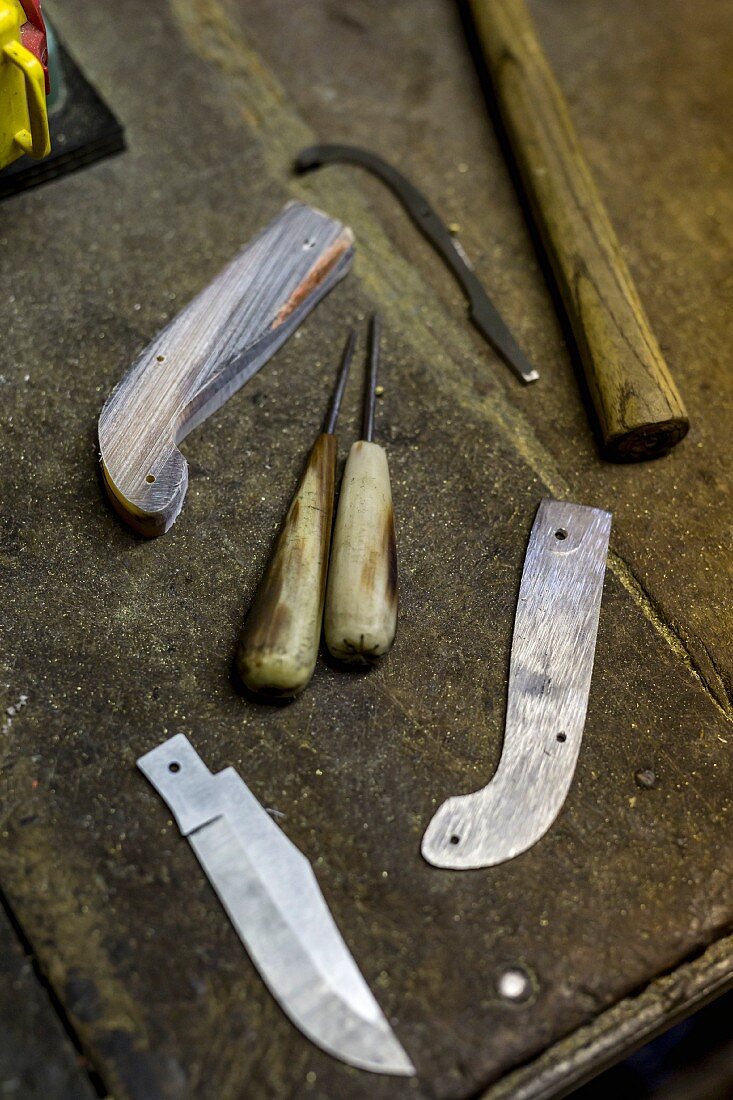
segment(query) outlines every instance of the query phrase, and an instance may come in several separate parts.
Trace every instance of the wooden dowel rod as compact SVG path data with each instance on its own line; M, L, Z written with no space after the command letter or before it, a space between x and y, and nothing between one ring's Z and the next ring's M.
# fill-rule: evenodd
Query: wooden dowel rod
M664 454L684 437L690 427L686 411L647 319L617 239L581 149L565 101L538 40L524 0L469 0L474 22L518 167L573 329L596 414L606 456L619 461L636 461Z

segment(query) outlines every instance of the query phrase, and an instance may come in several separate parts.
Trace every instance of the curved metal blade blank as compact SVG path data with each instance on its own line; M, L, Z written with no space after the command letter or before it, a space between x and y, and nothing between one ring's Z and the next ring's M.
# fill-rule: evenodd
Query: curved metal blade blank
M414 1075L414 1067L396 1038L342 938L323 897L310 864L264 810L232 767L212 776L185 736L178 734L137 760L140 768L170 808L183 835L187 837L262 978L290 1019L309 1039L335 1057L357 1067L381 1074Z
M427 861L442 868L469 869L499 864L527 850L548 831L562 807L571 783L582 740L594 655L612 516L604 511L575 504L543 500L538 510L526 555L514 625L504 743L500 763L491 783L476 793L449 798L434 815L423 837L422 853Z
M395 194L414 223L452 272L468 298L470 318L486 340L523 382L530 383L539 379L539 374L524 354L498 311L489 298L463 249L418 188L393 166L369 150L353 145L330 144L314 146L301 150L294 163L298 172L307 172L326 164L347 162L359 165L380 178Z

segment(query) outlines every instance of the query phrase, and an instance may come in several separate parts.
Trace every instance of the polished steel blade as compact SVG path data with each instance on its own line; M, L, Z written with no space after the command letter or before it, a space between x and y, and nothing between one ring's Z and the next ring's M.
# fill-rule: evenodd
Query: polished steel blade
M212 776L184 735L176 735L137 761L140 768L167 803L189 841L265 983L292 1021L306 1036L329 1053L357 1067L379 1073L413 1075L414 1067L398 1042L344 942L323 897L310 864L263 809L235 771L230 768Z
M563 805L573 777L582 738L591 679L612 516L603 511L574 504L544 500L539 507L528 546L515 619L510 668L504 744L498 769L488 785L476 793L449 798L438 810L423 836L422 853L428 862L443 868L468 869L495 865L526 851L550 828Z

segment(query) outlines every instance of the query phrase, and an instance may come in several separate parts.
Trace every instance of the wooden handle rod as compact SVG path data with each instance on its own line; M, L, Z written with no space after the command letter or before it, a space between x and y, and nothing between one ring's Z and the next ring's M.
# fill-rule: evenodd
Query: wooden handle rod
M332 545L324 622L325 641L332 656L345 663L368 665L387 652L393 643L396 631L398 602L396 544L389 469L385 449L373 441L375 401L379 365L380 323L376 313L370 323L369 361L365 390L362 430L362 439L353 444L345 466Z
M620 461L636 461L664 454L686 435L689 425L685 408L648 322L613 229L581 149L565 101L538 40L524 0L469 0L475 26L530 205L545 245L574 332L607 457Z

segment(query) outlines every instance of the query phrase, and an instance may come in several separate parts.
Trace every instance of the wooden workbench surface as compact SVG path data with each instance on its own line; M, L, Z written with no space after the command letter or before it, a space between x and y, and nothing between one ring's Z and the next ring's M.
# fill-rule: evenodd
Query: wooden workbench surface
M112 10L91 0L57 0L51 13L69 48L127 127L126 154L2 205L0 549L3 589L0 885L12 924L1 924L0 1020L22 999L29 1025L0 1028L0 1070L25 1099L107 1090L118 1100L410 1097L449 1100L553 1097L733 979L731 859L731 298L733 14L728 0L533 1L532 9L649 314L690 412L691 434L667 459L621 467L600 461L557 313L487 112L457 8L444 0L301 0L120 1ZM230 673L238 628L322 410L346 329L377 305L385 322L380 431L391 461L403 599L394 653L370 676L351 676L321 663L308 691L288 708L258 707L237 693ZM185 442L192 483L180 520L158 541L136 539L112 514L99 481L95 429L101 403L142 346L294 194L349 222L358 238L355 270L258 377ZM137 755L183 730L213 770L232 764L310 860L353 953L419 1071L413 1083L367 1075L327 1058L294 1030L269 996L165 809L133 766ZM614 526L586 731L574 785L556 826L529 853L497 868L465 874L436 871L421 860L418 841L442 798L483 785L500 755L511 626L527 535L544 494L610 509ZM387 192L355 168L332 168L299 182L288 171L294 153L314 139L359 142L386 156L421 185L460 240L542 377L523 389L468 325L460 293ZM501 1001L496 979L511 964L531 974L533 997L519 1006ZM45 1062L20 1051L16 1033L35 1034L44 1018L56 1018ZM347 389L341 453L356 435L361 379ZM634 781L640 768L654 771L652 788Z

